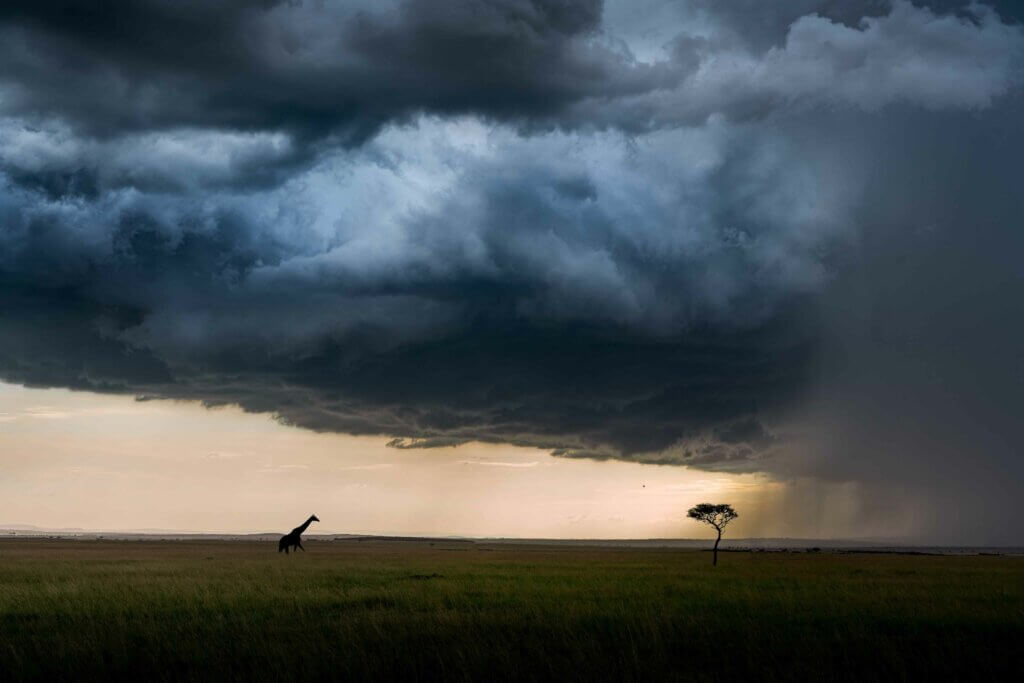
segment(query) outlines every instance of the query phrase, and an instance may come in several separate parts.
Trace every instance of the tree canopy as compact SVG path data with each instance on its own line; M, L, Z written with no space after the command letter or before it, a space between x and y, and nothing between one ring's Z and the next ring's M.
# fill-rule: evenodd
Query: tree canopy
M708 524L720 531L730 522L738 517L738 513L728 504L715 504L703 503L695 506L690 509L687 514L688 517Z

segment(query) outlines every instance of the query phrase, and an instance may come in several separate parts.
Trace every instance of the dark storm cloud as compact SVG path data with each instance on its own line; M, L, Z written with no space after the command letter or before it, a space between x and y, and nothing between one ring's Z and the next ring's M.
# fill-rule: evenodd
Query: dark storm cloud
M58 116L83 131L106 135L179 127L210 127L240 130L284 130L313 138L333 133L346 144L356 144L373 135L383 123L418 111L482 113L504 119L551 114L584 97L609 97L650 89L665 80L662 70L636 66L625 56L592 39L600 24L600 0L471 0L444 4L421 0L353 3L292 3L244 0L224 3L121 0L117 2L4 3L0 16L5 110L13 116Z
M919 102L927 106L979 107L1005 91L1019 36L985 6L975 5L964 16L942 15L898 1L887 15L877 3L787 2L785 11L770 3L681 4L714 16L719 30L715 36L680 25L668 34L664 52L654 62L636 61L628 41L617 40L616 27L603 25L601 0L465 0L449 3L409 0L379 3L187 2L128 0L99 4L69 0L60 3L8 2L0 10L0 106L5 114L30 120L58 118L80 133L109 137L126 133L187 128L288 132L305 155L313 154L326 136L336 143L356 146L373 136L384 124L420 113L482 115L528 127L616 127L635 132L702 120L716 113L737 117L760 116L795 102L842 102L873 109L891 101ZM912 75L903 71L910 59Z
M69 0L58 3L4 3L0 11L0 128L0 170L10 184L44 192L52 199L68 196L94 200L111 191L130 188L147 192L193 194L200 190L248 191L278 187L337 149L361 146L390 124L414 121L422 114L478 116L515 126L520 132L619 130L635 135L682 126L698 126L717 116L736 121L763 119L817 107L853 107L870 111L901 102L933 109L985 108L1020 81L1021 32L983 4L940 15L903 1L882 7L877 3L651 3L641 12L628 12L629 4L610 6L605 23L597 0L468 0L441 4L418 0L367 3L189 2L138 0L97 4Z
M388 436L394 448L444 447L477 440L544 447L558 454L869 482L875 486L992 503L973 519L990 521L1011 507L1022 477L1014 406L1021 405L1021 199L1013 184L1023 150L1020 130L1023 34L1012 5L890 3L510 0L372 3L150 2L3 3L0 14L0 377L6 381L238 405L308 429ZM970 486L957 471L972 466Z
M474 441L501 442L552 449L562 455L682 463L750 470L771 440L757 421L758 409L791 401L806 378L798 376L811 350L788 330L765 328L729 335L706 332L674 343L638 342L628 336L574 329L474 328L458 336L390 351L356 354L328 342L302 356L240 361L244 348L191 367L170 367L149 353L117 341L117 332L135 323L127 312L97 310L61 294L51 300L4 295L0 327L0 369L8 380L36 386L69 386L75 389L135 393L143 397L200 400L209 405L237 404L250 411L275 413L283 422L319 431L403 435L388 444L397 448L428 448ZM719 443L719 458L679 446L686 439ZM57 326L38 319L40 309L57 318Z
M672 195L642 200L649 221L690 221L679 235L631 229L635 207L615 194L668 193L650 175L661 173L663 143L642 148L612 137L587 152L597 156L567 162L562 152L580 144L574 137L550 136L527 146L515 136L489 136L493 145L513 145L494 157L472 153L458 158L457 195L444 193L434 208L391 216L370 205L384 235L367 234L360 215L330 227L339 237L334 248L317 248L315 233L292 234L292 221L274 207L272 225L261 226L257 218L272 201L247 195L212 212L163 196L114 195L108 202L51 200L43 190L12 192L5 269L11 292L26 290L5 309L4 377L23 382L238 404L311 429L400 436L394 446L428 447L477 439L546 447L565 454L683 462L693 456L679 444L686 439L723 440L731 468L749 468L768 442L748 427L760 411L792 400L802 384L814 341L796 309L782 325L780 307L800 308L793 297L820 278L818 257L799 245L793 227L730 201L732 188L757 188L764 197L792 191L774 170L783 157L756 173L742 170L752 154L745 141L720 140L696 140L732 158L728 163L697 172L689 184L689 208ZM341 165L355 164L354 195L387 179L399 189L422 161L406 148L406 142L453 134L445 125L422 123L367 148L367 159L388 158L401 149L413 158L378 164L346 156ZM33 311L54 309L58 303L77 313L63 316L60 346L33 359L43 328L17 322ZM117 354L160 368L166 376L111 372ZM720 215L736 226L726 230L704 214ZM460 123L454 133L469 135L480 126ZM303 203L287 186L280 201ZM53 362L68 375L60 383ZM701 464L715 467L705 452Z
M791 25L802 17L816 15L851 28L859 28L865 18L875 19L889 15L893 8L893 0L790 0L786 2L764 2L760 0L692 0L675 4L676 12L695 14L722 27L726 36L743 44L753 51L760 52L784 46ZM972 21L978 4L971 0L915 0L912 4L941 15L951 14ZM1024 8L1014 0L994 0L983 4L996 10L1001 18L1019 23L1024 16Z
M358 147L388 123L407 120L421 112L480 115L526 127L576 126L588 122L567 115L573 103L652 91L676 83L683 74L674 64L638 65L621 48L600 37L600 0L496 0L304 3L241 0L223 3L128 0L101 4L70 0L58 3L10 2L0 9L0 111L25 130L59 130L62 146L41 158L3 158L8 180L51 194L93 197L104 190L126 187L167 192L189 191L197 185L256 189L278 184L334 147ZM201 159L208 146L225 153L222 159ZM187 139L192 149L174 149L174 137ZM216 133L234 133L231 139L212 140Z

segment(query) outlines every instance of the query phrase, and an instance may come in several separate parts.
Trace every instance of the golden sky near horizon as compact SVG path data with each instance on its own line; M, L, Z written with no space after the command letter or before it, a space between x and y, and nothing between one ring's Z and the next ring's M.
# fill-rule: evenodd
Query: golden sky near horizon
M387 438L314 433L280 424L267 415L247 414L235 407L208 409L194 403L163 401L136 402L131 396L101 395L57 389L32 389L0 383L0 525L27 524L50 528L77 527L94 530L155 529L231 533L287 530L313 512L324 521L313 531L339 533L580 538L708 537L711 530L685 518L687 508L699 502L730 502L741 514L727 536L827 536L847 533L841 508L822 515L786 514L787 485L758 474L711 473L682 467L558 458L537 449L475 443L452 448L402 451L386 447Z

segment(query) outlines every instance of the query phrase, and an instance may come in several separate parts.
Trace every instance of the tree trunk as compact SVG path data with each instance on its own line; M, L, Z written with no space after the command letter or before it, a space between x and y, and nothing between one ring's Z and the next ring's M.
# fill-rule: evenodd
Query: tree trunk
M719 543L721 539L721 529L718 529L718 536L717 536L713 551L713 566L717 566L717 554Z

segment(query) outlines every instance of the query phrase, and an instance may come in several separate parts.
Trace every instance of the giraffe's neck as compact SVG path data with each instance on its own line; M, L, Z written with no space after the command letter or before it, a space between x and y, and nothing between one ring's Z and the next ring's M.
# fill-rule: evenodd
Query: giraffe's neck
M301 534L305 532L305 531L312 522L313 518L311 517L305 521L302 525L293 530L293 533L297 534Z

